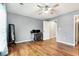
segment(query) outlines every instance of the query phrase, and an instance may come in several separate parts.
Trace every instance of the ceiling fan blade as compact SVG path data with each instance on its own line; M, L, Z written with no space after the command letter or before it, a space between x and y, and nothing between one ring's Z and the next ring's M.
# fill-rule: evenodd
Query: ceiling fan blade
M50 12L50 14L55 14L52 12Z
M52 8L50 11L54 11L56 10Z
M19 3L20 5L24 5L24 3Z
M56 4L52 7L58 7L59 5L60 4Z
M54 14L55 10L52 9L50 12L50 14Z
M49 12L52 14L58 14L60 12L57 10L53 10Z
M41 15L43 13L41 12L38 14Z
M59 6L59 4L56 4L54 5L53 6L50 10L50 12L56 13L57 9L56 11L57 8L55 8Z
M42 6L38 5L36 6L42 9Z

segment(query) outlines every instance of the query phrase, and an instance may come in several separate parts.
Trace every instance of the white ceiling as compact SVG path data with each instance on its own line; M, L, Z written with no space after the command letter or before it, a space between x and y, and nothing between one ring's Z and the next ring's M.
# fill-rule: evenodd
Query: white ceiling
M21 15L30 17L38 19L43 20L50 18L52 18L63 14L77 10L79 10L79 3L65 3L59 4L59 6L56 12L57 13L52 14L46 13L48 14L43 14L39 15L37 11L39 9L35 6L39 3L24 3L24 5L20 5L19 3L8 3L7 6L8 12L15 13ZM53 4L52 2L51 6Z

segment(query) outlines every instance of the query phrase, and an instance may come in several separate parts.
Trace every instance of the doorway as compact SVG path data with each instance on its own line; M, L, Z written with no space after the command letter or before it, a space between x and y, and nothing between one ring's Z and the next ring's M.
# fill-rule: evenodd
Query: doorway
M53 20L49 21L43 21L43 39L46 40L56 38L57 29L57 25L56 20Z
M56 38L57 26L56 20L52 20L54 21L50 21L50 39L51 39L55 38L56 40Z
M76 15L75 18L75 45L79 45L79 15Z

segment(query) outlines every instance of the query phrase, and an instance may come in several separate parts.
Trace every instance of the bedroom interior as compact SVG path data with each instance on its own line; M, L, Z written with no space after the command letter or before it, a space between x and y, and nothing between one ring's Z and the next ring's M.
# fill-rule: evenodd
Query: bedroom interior
M1 18L0 23L0 56L6 56L4 55L11 56L79 56L79 29L78 31L79 27L79 7L78 9L79 3L48 3L50 4L44 3L0 3L0 20Z

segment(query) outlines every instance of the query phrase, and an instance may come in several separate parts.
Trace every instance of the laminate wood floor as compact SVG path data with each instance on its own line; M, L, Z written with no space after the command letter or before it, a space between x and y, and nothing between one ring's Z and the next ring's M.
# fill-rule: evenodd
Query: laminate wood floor
M48 39L50 40L40 41L35 41L20 43L16 43L18 44L11 46L13 47L9 47L9 56L78 56L79 54L79 45L75 47L70 46L60 43L56 42L55 39Z

